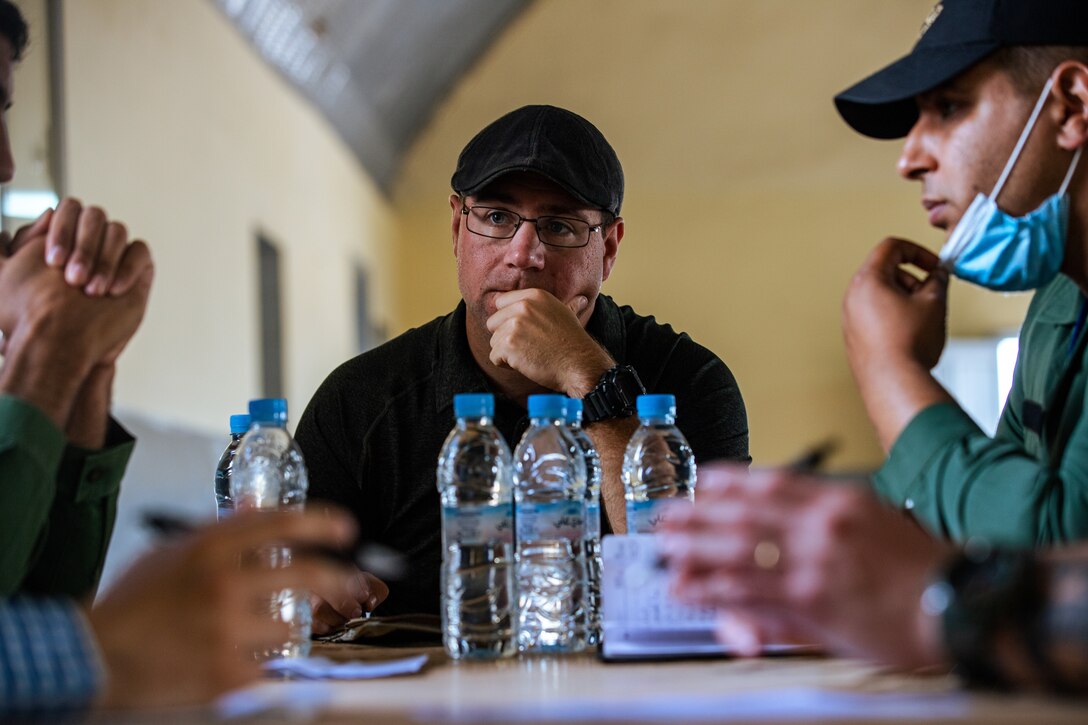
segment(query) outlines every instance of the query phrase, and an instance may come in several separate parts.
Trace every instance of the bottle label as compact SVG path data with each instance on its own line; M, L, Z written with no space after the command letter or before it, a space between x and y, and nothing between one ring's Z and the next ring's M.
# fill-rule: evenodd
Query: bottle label
M687 498L660 498L642 501L627 502L626 507L628 531L635 533L650 533L658 530L669 509L683 502L687 502Z
M443 535L445 544L475 545L492 543L513 544L513 508L511 504L501 505L488 505L466 505L455 507L443 506Z
M585 536L587 540L592 541L600 540L601 532L600 503L599 499L593 500L587 502L585 508Z
M519 541L531 541L549 539L562 539L581 542L585 535L586 504L580 500L566 500L548 503L520 503L517 508L517 535Z

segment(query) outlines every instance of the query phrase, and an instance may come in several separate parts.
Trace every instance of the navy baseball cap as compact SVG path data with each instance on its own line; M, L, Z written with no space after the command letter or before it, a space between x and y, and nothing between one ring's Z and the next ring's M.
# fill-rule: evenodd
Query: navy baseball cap
M472 195L505 174L517 171L537 173L553 181L575 197L591 206L619 215L624 193L624 180L622 168L613 148L594 125L576 113L550 105L531 105L514 110L485 127L462 149L451 182L453 190L464 196Z
M967 70L1000 48L1015 46L1088 46L1088 0L945 0L936 4L924 23L921 36L910 53L836 96L835 103L839 114L854 130L879 140L905 137L919 117L915 97L939 86Z

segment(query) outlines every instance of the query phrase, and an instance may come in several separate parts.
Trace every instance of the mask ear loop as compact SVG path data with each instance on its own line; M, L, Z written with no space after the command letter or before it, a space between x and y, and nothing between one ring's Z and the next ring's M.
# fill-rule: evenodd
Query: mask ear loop
M990 195L990 199L996 204L999 195L1010 175L1041 113L1054 82L1053 78L1048 79L1027 123L1019 138L1017 143L999 179Z
M1016 164L1044 107L1055 79L1049 77L1044 87L1002 173L988 198L996 207L998 197ZM954 248L950 248L947 252L942 251L942 257L947 267L954 264L969 241L969 237L963 236L958 238ZM1082 150L1078 148L1062 186L1060 194L1064 194L1068 185L1071 180ZM952 237L956 237L955 231Z
M1083 151L1083 146L1077 148L1075 152L1069 168L1057 195L1064 196L1070 184L1076 170Z

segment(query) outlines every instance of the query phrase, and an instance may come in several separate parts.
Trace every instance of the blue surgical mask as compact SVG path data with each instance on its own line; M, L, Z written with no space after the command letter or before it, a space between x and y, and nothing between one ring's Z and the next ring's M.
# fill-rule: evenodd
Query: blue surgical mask
M1002 174L990 195L978 194L953 231L940 253L942 266L961 279L996 291L1021 291L1039 288L1053 280L1060 270L1065 251L1069 212L1069 197L1066 193L1080 157L1081 149L1077 148L1061 188L1037 209L1022 217L1010 215L999 208L996 201L1019 157L1048 97L1053 83L1052 78L1047 83Z

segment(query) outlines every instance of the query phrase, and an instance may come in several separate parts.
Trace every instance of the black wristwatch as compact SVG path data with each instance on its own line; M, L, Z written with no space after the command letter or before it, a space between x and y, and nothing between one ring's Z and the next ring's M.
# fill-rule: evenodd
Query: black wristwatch
M645 394L645 389L633 367L629 365L617 365L603 373L595 388L583 397L583 417L586 425L602 420L632 416L637 413L636 402L639 395Z
M978 553L966 552L949 563L941 580L926 592L938 588L943 590L944 606L932 613L941 615L945 645L959 672L970 685L1005 689L1010 685L993 655L996 637L1003 632L1013 633L1024 642L1030 635L1029 629L1042 603L1033 553L992 550Z

